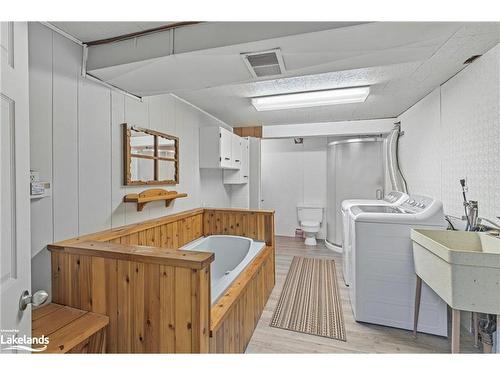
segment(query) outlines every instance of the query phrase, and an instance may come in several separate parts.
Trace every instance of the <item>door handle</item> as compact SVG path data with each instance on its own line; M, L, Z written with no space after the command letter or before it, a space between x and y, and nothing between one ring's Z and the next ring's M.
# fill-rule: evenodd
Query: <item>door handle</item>
M35 307L41 306L43 304L47 301L48 297L48 293L44 290L40 290L36 292L32 295L30 295L28 290L25 290L22 294L19 301L19 307L20 311L24 311L29 304L31 304Z
M230 160L231 159L227 157L223 158L226 160Z

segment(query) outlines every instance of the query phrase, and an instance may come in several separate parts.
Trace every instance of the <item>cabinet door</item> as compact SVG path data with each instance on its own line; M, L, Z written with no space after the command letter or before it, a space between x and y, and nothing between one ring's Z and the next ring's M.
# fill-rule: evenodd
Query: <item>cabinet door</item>
M241 138L241 147L242 151L241 162L241 168L237 169L228 170L228 169L224 170L224 184L244 184L248 183L249 179L249 144L248 139Z
M241 182L243 183L247 183L249 179L249 157L250 159L249 150L249 143L248 139L242 138L241 141L242 148L241 171Z
M232 162L233 168L238 169L242 168L241 167L242 161L242 138L235 134L232 134Z
M233 135L234 134L223 128L220 128L220 164L222 168L232 168L233 164L231 156L232 152L232 143Z

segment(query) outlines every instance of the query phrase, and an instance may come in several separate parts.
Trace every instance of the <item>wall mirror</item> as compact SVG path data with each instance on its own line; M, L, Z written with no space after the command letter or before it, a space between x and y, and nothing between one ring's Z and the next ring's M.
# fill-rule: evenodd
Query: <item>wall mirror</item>
M124 142L124 185L148 185L175 184L179 184L179 138L153 130L123 124Z

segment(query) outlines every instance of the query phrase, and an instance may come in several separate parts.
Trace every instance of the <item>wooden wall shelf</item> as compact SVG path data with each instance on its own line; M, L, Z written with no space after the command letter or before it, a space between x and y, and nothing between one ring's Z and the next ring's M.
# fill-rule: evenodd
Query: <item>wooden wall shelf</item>
M178 193L175 191L169 191L162 189L149 189L139 193L128 194L124 198L124 202L128 202L137 203L137 211L142 211L145 205L150 202L155 201L164 200L166 207L169 207L172 201L178 198L188 197L186 193Z

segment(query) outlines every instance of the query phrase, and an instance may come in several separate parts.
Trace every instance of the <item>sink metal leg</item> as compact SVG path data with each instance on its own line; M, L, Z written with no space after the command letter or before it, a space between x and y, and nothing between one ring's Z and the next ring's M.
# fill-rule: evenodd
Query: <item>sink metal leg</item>
M451 350L452 354L461 352L460 351L460 310L452 309L452 331L451 346Z
M500 327L499 329L500 323L500 314L498 315L497 316L497 328L496 333L497 337L496 352L498 354L500 354Z
M473 327L474 339L474 347L478 348L479 344L479 324L478 313L476 312L472 312Z
M422 284L422 280L417 274L416 279L415 299L414 314L414 326L413 333L416 338L417 335L417 330L419 314L420 306L421 294Z

